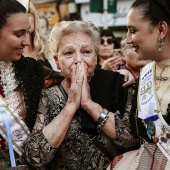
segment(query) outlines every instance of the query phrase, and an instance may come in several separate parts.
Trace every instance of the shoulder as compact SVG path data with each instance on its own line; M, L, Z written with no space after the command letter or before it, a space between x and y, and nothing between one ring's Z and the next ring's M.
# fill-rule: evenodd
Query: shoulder
M22 56L20 60L16 61L13 62L15 66L16 66L20 67L18 66L23 67L26 69L31 69L29 68L34 69L42 69L42 68L41 64L34 59L30 57L26 57Z
M15 70L17 75L19 75L19 77L22 75L27 77L28 78L35 78L33 79L37 78L41 80L42 82L44 78L44 76L43 69L40 63L38 62L34 59L30 57L26 57L22 56L20 60L16 61L13 62ZM28 77L29 76L31 77Z
M50 113L51 113L55 110L60 110L65 106L66 102L66 101L56 89L56 86L54 86L46 89L42 89L40 103L39 108L42 105L46 107L47 110L48 108ZM54 109L51 109L52 108Z
M32 93L36 90L39 94L44 84L44 73L42 67L35 59L28 57L26 57L22 56L20 60L13 62L17 79L19 79L21 83L22 81L25 87L26 88L30 89L30 93ZM33 85L34 82L34 87ZM32 89L32 92L31 91Z
M58 89L56 84L55 86L54 86L44 89L43 88L41 93L42 97L43 97L47 98L45 97L50 98L51 101L52 97L54 102L54 99L60 98L60 100L63 100L63 96L61 95L57 89Z
M42 93L43 96L48 96L51 95L49 96L54 95L58 96L59 95L55 88L55 86L54 86L47 88L43 88L41 93Z

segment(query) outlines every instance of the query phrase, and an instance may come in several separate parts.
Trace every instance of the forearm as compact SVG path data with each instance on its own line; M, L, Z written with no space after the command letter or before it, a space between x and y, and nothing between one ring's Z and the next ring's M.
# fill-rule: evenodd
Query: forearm
M49 142L49 143L57 148L59 147L64 139L65 136L71 123L73 117L76 111L76 108L73 103L69 104L67 103L66 105L60 113L60 114L55 117L52 122L47 125L43 130L43 133L46 138Z
M115 122L114 113L110 112L109 111L108 116L109 116L106 121L102 127L102 131L108 136L111 138L115 138L116 134L115 133ZM85 109L94 120L96 123L97 121L101 115L101 114L103 110L103 109L100 105L96 103L91 101L91 102L88 103L84 109Z

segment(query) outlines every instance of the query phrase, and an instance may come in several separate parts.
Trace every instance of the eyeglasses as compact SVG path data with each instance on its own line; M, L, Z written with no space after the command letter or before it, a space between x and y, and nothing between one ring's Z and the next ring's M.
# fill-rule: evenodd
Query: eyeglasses
M112 38L106 39L108 40L101 39L100 43L102 46L105 42L106 41L108 45L109 43L109 45L113 44L113 39Z

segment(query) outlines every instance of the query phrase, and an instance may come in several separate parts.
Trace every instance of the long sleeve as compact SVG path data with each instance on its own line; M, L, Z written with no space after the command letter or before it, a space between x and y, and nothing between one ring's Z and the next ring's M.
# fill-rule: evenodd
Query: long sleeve
M127 150L129 150L140 147L139 146L139 139L135 139L135 138L130 127L130 120L129 122L130 110L132 105L133 89L131 88L129 88L128 92L126 105L125 110L123 116L119 115L119 114L115 116L115 120L116 134L116 138L114 139L114 143L119 147L122 149Z
M54 117L58 115L58 114L64 106L65 105L63 102L62 98L56 95L56 91L55 93L53 93L54 89L53 88L49 88L45 93L43 90L42 95L42 97L40 101L39 108L35 125L33 129L33 131L25 143L25 155L28 162L34 166L37 167L44 166L42 165L46 164L51 161L51 160L54 156L57 150L57 148L56 148L50 144L43 134L42 131L43 128L51 122Z

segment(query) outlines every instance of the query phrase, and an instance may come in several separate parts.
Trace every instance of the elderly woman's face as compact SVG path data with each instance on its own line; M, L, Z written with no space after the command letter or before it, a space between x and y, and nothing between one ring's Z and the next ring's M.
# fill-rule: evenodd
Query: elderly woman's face
M87 73L87 78L89 79L93 76L95 65L96 67L97 60L97 56L94 47L94 45L90 37L86 34L81 32L76 32L78 33L71 33L66 35L62 37L61 41L59 42L58 61L58 66L61 70L66 79L71 79L72 69L73 67L79 63L83 64L85 69L86 75Z

